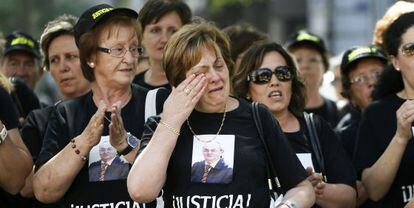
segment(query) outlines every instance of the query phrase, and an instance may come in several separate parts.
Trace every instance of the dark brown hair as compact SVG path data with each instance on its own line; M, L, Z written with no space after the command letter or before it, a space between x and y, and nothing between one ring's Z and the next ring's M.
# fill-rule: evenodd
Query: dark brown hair
M203 48L208 48L216 51L220 50L223 59L226 64L229 71L229 75L231 74L233 63L231 57L229 40L225 34L213 24L200 19L199 22L195 22L184 26L172 36L165 46L163 56L163 68L170 84L175 87L185 79L185 75L187 71L201 60Z
M268 40L269 38L267 34L263 33L256 28L254 26L247 23L243 23L245 24L236 24L225 27L223 30L229 37L231 46L231 52L233 63L237 60L238 56L248 49L254 42L261 40Z
M191 20L192 14L190 9L186 3L182 1L178 0L148 0L142 8L139 13L138 19L141 23L142 31L146 30L145 29L146 25L150 24L154 21L157 22L165 15L171 12L177 12L183 25L188 24Z
M240 68L238 69L238 73L234 75L233 80L234 91L236 96L242 97L246 98L249 88L249 83L247 79L248 74L259 67L263 61L264 56L268 53L273 51L278 53L285 59L287 66L291 67L293 75L292 84L292 96L288 108L295 116L302 117L306 101L306 97L305 86L298 75L296 65L293 59L282 46L273 42L261 41L257 42L249 48L243 57L241 61Z
M79 42L79 50L80 62L83 74L86 79L91 82L95 80L94 74L93 73L93 69L87 64L90 60L91 56L97 52L97 48L99 45L99 39L100 35L104 29L114 27L120 26L124 26L133 27L138 39L140 44L142 39L141 34L141 28L139 22L135 19L129 16L120 14L120 15L111 16L103 22L98 25L90 31L82 35Z

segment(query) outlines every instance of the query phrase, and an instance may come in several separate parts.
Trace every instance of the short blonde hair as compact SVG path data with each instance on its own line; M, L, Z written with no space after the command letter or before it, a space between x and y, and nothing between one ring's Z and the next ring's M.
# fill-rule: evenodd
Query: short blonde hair
M13 85L12 85L7 77L1 72L0 73L0 87L4 88L9 94L10 94L13 89Z
M170 85L175 87L185 79L186 72L200 61L202 56L202 50L205 48L213 49L217 53L219 49L221 53L229 71L230 76L232 68L233 62L231 58L230 46L228 38L226 34L216 27L213 23L207 22L202 19L198 19L192 23L184 26L172 36L165 46L163 57L163 67Z

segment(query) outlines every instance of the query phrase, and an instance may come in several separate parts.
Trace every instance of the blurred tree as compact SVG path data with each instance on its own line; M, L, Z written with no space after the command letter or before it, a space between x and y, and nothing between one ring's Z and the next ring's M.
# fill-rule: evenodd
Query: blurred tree
M250 23L254 25L260 30L265 32L269 29L267 28L269 19L269 8L270 0L208 0L207 7L207 13L202 15L213 21L220 27L224 27L232 24L246 22Z
M45 25L49 21L64 13L70 14L78 16L90 6L102 3L108 3L117 7L121 6L126 7L129 5L131 0L79 0L75 1L71 0L1 0L0 9L0 31L4 36L16 30L22 31L31 34L34 38L39 39Z

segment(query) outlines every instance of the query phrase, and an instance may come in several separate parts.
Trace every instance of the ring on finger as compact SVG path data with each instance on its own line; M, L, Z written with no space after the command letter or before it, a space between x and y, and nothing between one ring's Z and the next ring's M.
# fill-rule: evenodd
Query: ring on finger
M185 88L184 91L185 94L186 92L186 95L189 95L191 91L191 89L187 88Z

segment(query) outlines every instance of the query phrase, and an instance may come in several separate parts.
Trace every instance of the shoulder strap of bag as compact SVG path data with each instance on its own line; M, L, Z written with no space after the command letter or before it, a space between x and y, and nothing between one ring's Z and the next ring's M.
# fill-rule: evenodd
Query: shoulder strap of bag
M157 92L159 88L158 88L148 91L146 98L145 105L145 121L143 122L146 122L148 118L152 116L157 115L156 108L156 98Z
M315 153L315 157L318 164L321 170L323 177L326 183L326 177L324 165L324 158L322 152L321 146L319 141L314 119L314 115L313 113L307 114L309 113L303 112L306 123L307 128L309 135L309 142L314 153Z
M264 134L258 106L258 102L253 102L252 105L253 118L257 129L259 134L259 137L264 147L267 161L266 169L268 178L268 182L269 190L272 190L277 192L278 193L282 193L281 189L281 185L277 176L277 173L271 158L270 151L267 143L264 137ZM272 180L272 179L275 181L273 181L276 185L276 189L273 189ZM274 197L271 193L272 198Z

